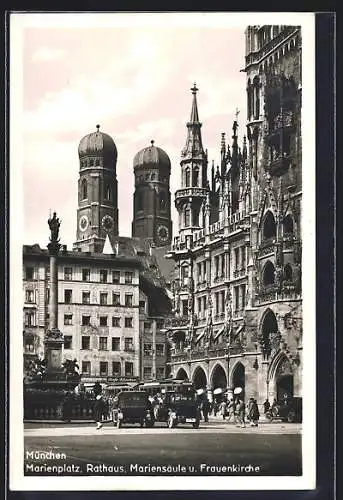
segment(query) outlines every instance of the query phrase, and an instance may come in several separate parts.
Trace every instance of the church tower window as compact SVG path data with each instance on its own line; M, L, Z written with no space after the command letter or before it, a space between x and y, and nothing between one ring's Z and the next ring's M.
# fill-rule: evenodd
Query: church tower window
M105 187L105 197L104 195L105 200L106 200L110 201L111 199L111 188L109 184L106 184Z
M82 196L82 200L87 199L87 183L86 179L83 179L82 184L81 190Z
M166 210L166 199L164 191L159 194L159 210L163 211Z

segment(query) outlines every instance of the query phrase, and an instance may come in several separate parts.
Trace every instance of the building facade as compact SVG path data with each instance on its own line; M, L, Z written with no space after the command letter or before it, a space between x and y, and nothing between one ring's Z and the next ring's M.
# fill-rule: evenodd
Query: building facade
M64 335L63 359L77 360L84 382L132 381L144 378L163 377L166 363L166 343L163 331L163 319L168 310L169 301L159 283L144 269L145 263L142 256L134 257L124 248L118 250L118 255L112 255L63 251L58 257L58 326ZM24 327L23 331L24 349L24 368L28 361L37 358L44 358L44 337L49 321L49 296L50 284L48 252L35 245L24 247L23 259L24 265Z
M117 181L116 176L117 149L112 137L99 131L98 125L97 131L84 136L79 143L79 172L76 241L69 252L63 244L57 257L58 273L58 326L64 336L63 360L76 360L84 382L93 383L98 380L104 383L114 381L146 380L165 377L167 349L163 320L170 312L171 303L166 291L167 283L162 274L169 267L161 265L164 246L169 244L171 239L170 193L169 188L170 160L163 150L152 145L136 155L134 161L136 185L133 238L118 237ZM23 320L24 372L31 361L45 358L44 339L49 323L49 303L50 283L49 252L37 245L23 247L23 268L24 316ZM137 205L137 200L142 197L142 207Z
M220 165L211 169L211 184L200 184L201 193L182 190L182 207L196 208L202 217L202 226L197 228L197 213L180 221L179 235L174 239L169 256L175 263L177 271L173 284L174 300L174 317L169 320L168 333L172 347L170 365L172 376L191 379L196 387L206 389L211 400L214 394L227 391L230 396L240 386L244 397L255 397L260 404L267 398L271 401L287 395L302 396L302 386L301 199L301 29L294 26L249 26L246 31L246 47L245 70L247 78L247 136L239 141L237 114L233 126L232 145L227 147L224 133L221 140ZM195 118L193 127L187 124L188 138L192 129L200 130L197 103L193 95L192 114ZM197 166L199 151L204 151L198 134L198 150L186 162ZM183 151L181 157L181 189L185 186ZM180 213L178 190L175 197L175 204Z

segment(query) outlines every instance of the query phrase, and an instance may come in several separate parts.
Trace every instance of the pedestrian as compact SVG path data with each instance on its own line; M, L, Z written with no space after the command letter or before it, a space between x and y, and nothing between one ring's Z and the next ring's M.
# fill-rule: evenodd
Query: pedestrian
M268 399L266 399L263 404L264 410L264 414L266 414L270 409L270 404Z
M246 427L245 422L245 404L243 400L239 399L238 400L238 404L237 402L236 408L238 423L237 427L241 427L244 428Z
M201 408L203 416L205 422L208 422L208 416L210 408L210 404L207 398L205 398L202 403L201 406Z
M252 398L251 399L249 405L249 415L250 425L253 426L258 426L258 422L260 415L256 399Z
M235 421L235 403L233 398L232 397L229 401L227 409L228 423L229 421L230 423L231 417L234 423Z
M226 416L227 410L227 404L224 398L223 400L220 404L220 413L222 416L222 417L224 421Z
M96 429L98 430L102 428L102 417L104 410L104 403L101 394L97 394L93 409L94 411L94 418L97 424Z

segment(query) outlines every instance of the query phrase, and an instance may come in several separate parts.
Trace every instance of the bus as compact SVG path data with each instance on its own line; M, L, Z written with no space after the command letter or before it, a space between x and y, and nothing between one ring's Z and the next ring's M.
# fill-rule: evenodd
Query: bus
M164 379L162 380L157 380L139 383L135 389L142 390L146 391L150 396L154 396L158 394L164 394L168 392L181 392L185 390L188 391L194 389L195 390L193 385L191 382L180 379Z

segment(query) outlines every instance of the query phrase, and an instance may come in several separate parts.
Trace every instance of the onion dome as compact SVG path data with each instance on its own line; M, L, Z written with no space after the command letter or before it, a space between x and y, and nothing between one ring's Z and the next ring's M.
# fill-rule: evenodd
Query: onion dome
M155 146L152 139L151 145L143 149L136 154L133 161L133 165L134 169L139 168L157 168L170 169L171 165L170 160L166 152L160 148Z
M89 134L83 137L79 143L78 152L80 159L91 156L94 157L103 157L110 158L115 161L117 160L117 149L115 144L112 138L107 134L99 131L100 125L96 125L97 131Z

